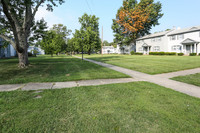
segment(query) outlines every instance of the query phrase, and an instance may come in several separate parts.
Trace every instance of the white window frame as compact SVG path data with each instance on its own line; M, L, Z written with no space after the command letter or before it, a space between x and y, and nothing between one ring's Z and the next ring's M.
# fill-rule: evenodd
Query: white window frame
M138 49L141 53L143 51L143 47L139 47L139 49Z
M177 35L177 40L183 40L184 38L184 34L179 34L181 35Z
M176 35L172 35L174 36L170 36L170 40L172 41L176 40Z
M161 37L159 37L156 39L158 42L162 41Z
M153 38L152 37L151 42L155 42L156 40L157 39Z
M173 45L172 47L172 51L181 51L182 46L180 45Z
M160 50L160 46L154 46L154 52L159 52Z

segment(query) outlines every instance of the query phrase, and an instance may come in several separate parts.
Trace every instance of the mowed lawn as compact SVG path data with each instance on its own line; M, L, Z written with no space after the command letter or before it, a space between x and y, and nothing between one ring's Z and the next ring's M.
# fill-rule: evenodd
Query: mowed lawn
M113 54L115 55L110 54L112 55L102 55L104 56L98 55L85 55L85 59L86 58L102 62L130 69L142 72L149 74L156 74L172 72L189 69L200 67L200 56L155 56L147 55L149 56L130 55L121 55Z
M25 69L19 69L18 66L18 59L0 59L0 84L15 84L19 83L38 82L60 82L64 81L81 80L95 79L112 78L120 78L129 77L126 75L109 69L89 62L85 61L82 62L80 59L74 58L70 56L60 56L56 57L44 56L41 56L37 57L29 58L30 62L30 67L29 67Z
M115 84L98 86L80 87L56 90L45 90L42 92L36 93L33 91L24 91L0 92L0 132L14 132L18 133L27 132L63 132L76 133L119 132L128 133L137 132L141 133L145 132L152 133L168 133L172 132L187 133L200 133L200 99L189 96L148 82L133 82L135 83ZM36 98L37 96L41 96L41 98Z
M180 76L172 78L174 80L175 80L186 83L196 85L196 86L200 86L200 73L196 73L198 74L194 74L185 76Z

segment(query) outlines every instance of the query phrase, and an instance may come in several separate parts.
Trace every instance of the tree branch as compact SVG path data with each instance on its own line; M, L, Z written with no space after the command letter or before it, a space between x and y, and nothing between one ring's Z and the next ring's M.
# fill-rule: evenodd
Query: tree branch
M8 42L12 44L12 45L15 49L16 50L17 49L16 44L12 39L5 35L1 34L0 33L0 37Z
M38 9L40 6L45 0L40 0L37 4L33 11L32 19L33 18L34 18L36 13L38 10Z
M14 17L16 16L11 13L11 7L7 4L8 3L3 0L1 0L1 2L3 6L3 10L6 16L10 22L11 24L12 22L15 26L16 27L20 27L20 25L16 17Z

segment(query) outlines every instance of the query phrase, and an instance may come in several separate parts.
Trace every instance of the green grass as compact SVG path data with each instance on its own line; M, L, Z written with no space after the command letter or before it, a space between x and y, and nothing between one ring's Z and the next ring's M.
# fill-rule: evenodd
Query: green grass
M167 133L171 132L188 133L200 133L200 99L196 98L147 82L136 82L134 83L118 84L104 85L100 86L80 87L57 90L45 90L37 94L32 91L24 91L0 92L0 132L14 132L18 133L31 132L59 132L80 133L119 132L128 133L137 132L141 133L145 132L152 133ZM43 97L39 99L34 99L38 95Z
M200 73L196 73L198 74L194 74L185 76L180 76L172 78L174 80L186 83L191 84L198 86L200 86Z
M94 60L110 64L115 65L126 68L142 72L149 74L156 74L172 72L189 69L200 67L200 56L192 56L194 57L188 56L151 56L125 55L102 55L104 56L98 55L93 55L87 56L89 55L84 55L84 57Z
M29 58L31 64L29 68L24 69L20 69L17 67L18 63L18 59L0 59L0 84L15 84L19 83L38 82L59 82L66 81L81 80L111 78L120 78L129 77L126 75L118 72L86 61L83 61L83 62L79 59L68 56L63 56L53 57L53 58L49 56L38 56L40 57L33 58Z

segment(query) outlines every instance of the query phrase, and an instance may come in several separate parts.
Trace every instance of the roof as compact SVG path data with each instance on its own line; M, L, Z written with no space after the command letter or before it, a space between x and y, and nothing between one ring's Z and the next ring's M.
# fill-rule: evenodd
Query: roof
M145 43L141 46L144 47L151 47L147 44Z
M169 30L167 31L159 32L152 34L147 35L143 37L137 39L137 40L141 40L151 38L164 36L168 33L174 30Z
M180 34L185 33L197 31L200 31L200 26L193 26L195 27L191 27L177 30L172 31L168 36Z
M187 44L194 43L198 43L198 41L193 40L189 38L185 39L182 43L181 41L181 44Z
M113 46L102 46L105 48L113 48Z

